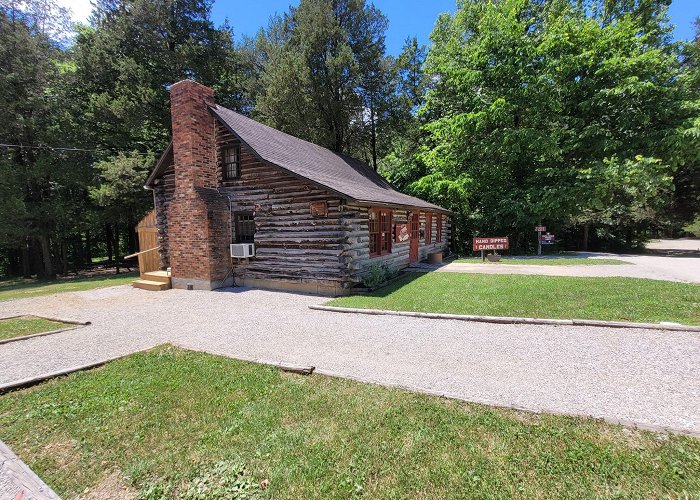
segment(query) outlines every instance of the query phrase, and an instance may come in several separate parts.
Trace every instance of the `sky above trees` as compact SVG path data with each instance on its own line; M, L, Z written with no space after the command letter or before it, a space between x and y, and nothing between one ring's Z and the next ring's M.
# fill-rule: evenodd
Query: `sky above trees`
M375 0L374 4L380 9L389 20L386 42L388 54L398 55L401 51L406 38L410 36L416 36L419 42L425 44L429 43L429 37L439 13L455 11L455 0ZM220 24L227 18L233 27L236 37L243 35L254 36L259 28L267 25L270 15L285 12L290 4L296 5L299 1L289 0L258 0L254 2L239 0L217 0L213 6L212 17L215 23ZM673 35L675 39L691 39L694 33L692 24L694 19L700 16L700 2L696 0L673 0L669 13L675 28ZM85 21L89 16L91 9L90 0L59 0L58 3L72 10L74 21Z

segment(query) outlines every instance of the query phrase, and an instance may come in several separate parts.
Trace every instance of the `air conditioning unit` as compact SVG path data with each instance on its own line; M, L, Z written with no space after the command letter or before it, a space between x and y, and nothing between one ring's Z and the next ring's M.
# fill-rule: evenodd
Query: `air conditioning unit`
M253 243L244 243L240 244L230 244L230 254L232 258L249 258L255 256L255 247Z

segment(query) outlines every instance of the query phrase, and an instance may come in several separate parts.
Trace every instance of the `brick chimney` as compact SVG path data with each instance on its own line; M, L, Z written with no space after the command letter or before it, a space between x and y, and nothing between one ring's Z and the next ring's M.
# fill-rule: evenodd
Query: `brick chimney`
M207 107L215 102L213 89L189 80L176 82L171 88L171 107L175 186L174 193L168 216L168 250L170 259L172 283L174 288L185 288L191 285L196 289L213 289L224 285L223 280L228 266L226 241L215 236L222 231L221 225L227 231L229 214L220 209L213 211L201 194L201 188L217 189L217 156L215 126L215 119Z

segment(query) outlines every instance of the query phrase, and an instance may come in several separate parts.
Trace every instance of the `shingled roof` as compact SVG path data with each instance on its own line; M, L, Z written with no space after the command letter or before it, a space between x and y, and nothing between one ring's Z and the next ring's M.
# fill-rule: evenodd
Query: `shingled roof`
M219 105L209 107L215 116L262 160L280 167L298 177L303 178L357 202L372 204L394 205L448 212L446 209L400 192L395 189L384 179L365 163L345 155L336 153L330 150L280 131ZM156 168L149 178L149 182L161 175Z

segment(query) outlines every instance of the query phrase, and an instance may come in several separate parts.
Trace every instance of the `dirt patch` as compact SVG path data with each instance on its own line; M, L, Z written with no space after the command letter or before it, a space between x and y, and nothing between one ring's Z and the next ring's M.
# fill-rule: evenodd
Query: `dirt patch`
M81 500L132 500L136 498L137 494L136 490L128 484L120 472L115 471L102 479L98 484L90 488L87 488L79 498Z

